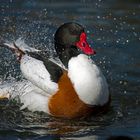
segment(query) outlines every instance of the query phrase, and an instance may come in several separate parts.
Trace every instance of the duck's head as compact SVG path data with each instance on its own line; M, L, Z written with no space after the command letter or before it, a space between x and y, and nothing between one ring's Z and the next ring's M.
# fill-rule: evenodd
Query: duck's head
M66 23L60 26L56 32L55 35L54 39L55 43L55 47L56 51L64 65L67 65L67 60L68 62L70 58L79 55L81 53L88 54L86 55L91 55L95 54L95 51L89 45L87 41L87 37L85 31L84 32L84 27L80 25L77 23L69 22L71 23Z

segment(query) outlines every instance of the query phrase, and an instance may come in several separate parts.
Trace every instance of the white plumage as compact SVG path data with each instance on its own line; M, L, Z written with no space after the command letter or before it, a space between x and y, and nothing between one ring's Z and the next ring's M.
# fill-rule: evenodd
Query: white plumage
M25 54L25 55L22 56L20 63L20 68L22 72L22 73L27 80L20 82L15 83L6 85L4 86L0 86L0 96L4 95L8 97L10 95L11 98L16 98L18 97L23 105L21 109L27 108L32 111L43 111L47 113L49 113L48 105L49 99L58 89L58 84L52 81L50 75L42 61L36 59L29 56ZM59 64L52 59L49 60L57 64L63 68L61 69L69 70L68 71L68 75L73 84L74 87L80 99L85 103L91 105L103 105L108 102L109 96L108 86L105 78L100 70L92 60L87 57L89 56L82 54L79 55L75 57L72 57L69 61L68 65L68 69L67 69L61 64ZM40 50L32 49L25 44L23 40L19 39L14 43L20 48L20 49L25 51L27 50L32 52L34 51L38 51ZM15 49L15 47L11 42L10 44L6 43L5 45L9 46L10 48Z
M48 104L50 96L58 90L58 84L52 81L49 73L44 65L42 61L38 60L27 55L23 55L20 61L20 68L22 72L22 73L27 80L24 80L19 82L9 83L4 85L0 85L0 96L2 96L13 99L20 100L21 103L23 103L23 106L21 106L21 109L23 109L27 108L32 111L41 111L45 112L49 114ZM13 43L5 43L8 47L14 50L16 44L24 53L24 51L35 52L40 51L38 50L30 47L20 38Z
M11 43L11 42L7 42L3 44L9 47L9 48L11 48L11 49L17 49L15 48L15 45L18 46L19 49L22 50L23 52L28 51L28 52L38 52L42 50L35 49L35 48L30 47L24 42L24 39L21 38L19 38L14 43ZM14 45L14 44L16 44Z
M69 61L68 68L68 74L71 80L78 95L81 100L87 104L92 105L103 105L107 102L109 98L109 94L108 87L106 80L100 70L92 60L88 58L89 57L83 54L81 54L76 57L74 57Z
M58 89L58 85L54 82L51 81L51 79L50 75L42 61L38 60L27 55L24 55L21 60L20 64L20 68L24 77L30 81L35 85L41 89L47 93L45 94L50 94L55 93Z
M5 85L0 85L0 96L3 96L8 98L17 100L18 101L23 104L20 109L22 110L23 109L27 108L32 111L41 111L45 112L49 114L48 104L48 100L50 96L49 95L45 95L47 94L42 90L34 85L29 81L25 80L17 82L16 82L4 84Z

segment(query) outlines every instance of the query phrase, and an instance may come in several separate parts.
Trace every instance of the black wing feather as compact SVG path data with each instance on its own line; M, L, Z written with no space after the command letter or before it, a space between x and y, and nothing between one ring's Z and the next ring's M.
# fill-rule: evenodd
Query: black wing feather
M43 52L44 53L40 52L26 52L28 55L32 57L41 61L43 61L44 64L49 73L50 73L52 81L57 82L58 82L63 73L64 70L59 66L51 61L49 59L48 55Z

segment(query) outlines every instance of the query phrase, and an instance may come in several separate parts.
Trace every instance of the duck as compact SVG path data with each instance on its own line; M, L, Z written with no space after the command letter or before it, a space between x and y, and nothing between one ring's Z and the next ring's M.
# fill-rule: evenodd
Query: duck
M20 65L20 69L24 78L22 81L20 81L4 85L0 85L0 98L16 99L22 103L21 110L26 108L31 111L42 111L52 116L57 117L70 119L75 118L86 117L92 114L96 114L107 111L110 105L111 100L110 96L107 82L103 74L100 69L93 60L90 56L96 54L95 50L88 44L87 39L87 35L83 26L78 23L73 22L69 22L61 25L57 30L54 36L54 47L56 51L58 57L58 61L55 59L48 56L43 50L39 50L28 46L21 38L17 40L13 43L5 43L2 45L12 50L16 55Z

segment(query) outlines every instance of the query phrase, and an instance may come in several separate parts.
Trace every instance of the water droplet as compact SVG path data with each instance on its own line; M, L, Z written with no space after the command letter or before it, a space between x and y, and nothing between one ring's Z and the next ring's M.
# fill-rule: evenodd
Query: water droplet
M134 12L131 14L135 15L137 13Z
M124 82L122 81L118 82L121 84Z
M124 85L127 85L127 83L128 82L124 81Z
M100 28L100 31L104 30L102 29L104 28Z
M125 90L124 93L125 94L128 92Z
M103 44L106 45L106 43Z
M112 19L116 21L118 19L114 18Z
M133 32L134 36L137 37L137 33L135 32Z

